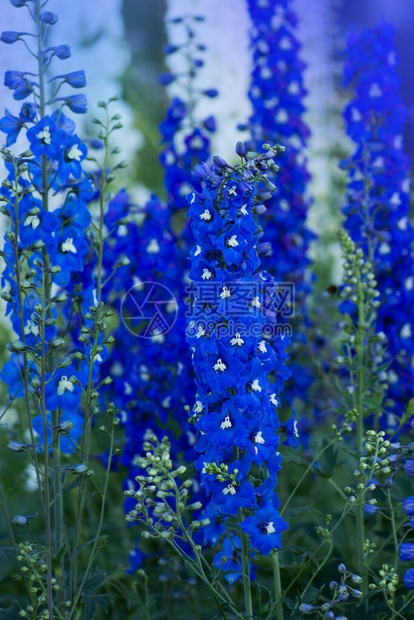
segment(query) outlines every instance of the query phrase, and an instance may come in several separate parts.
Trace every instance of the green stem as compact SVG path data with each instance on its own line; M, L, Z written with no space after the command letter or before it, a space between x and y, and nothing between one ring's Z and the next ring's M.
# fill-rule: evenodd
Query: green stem
M15 214L15 239L13 244L14 248L16 285L18 298L19 309L18 313L20 320L20 327L22 342L26 347L26 339L24 322L23 303L22 293L18 243L19 227L19 214L18 209L19 205L18 192L18 178L16 161L14 161L14 167L15 185L14 189L15 197ZM24 392L26 409L28 426L30 435L32 445L35 443L31 415L31 409L28 392L28 371L27 352L25 351L23 355L23 374ZM43 508L45 508L42 494L41 493L41 482L39 473L37 452L34 450L34 459L36 466L35 468L38 490Z
M83 588L93 563L96 554L104 519L106 500L110 475L110 471L113 454L115 429L115 425L113 423L112 427L110 447L105 480L104 488L102 496L102 501L99 522L93 546L83 577L82 581L75 598L67 620L71 620L76 609L77 604L82 594Z
M310 472L315 463L319 460L321 456L328 448L334 444L337 438L336 437L330 441L320 452L318 452L312 461L305 470L289 496L280 512L280 517L286 512L287 508L296 492L309 472Z
M277 551L273 553L272 552L271 556L273 572L273 576L275 596L275 600L277 601L281 600L282 594L281 580L280 573L279 553ZM283 604L277 608L277 620L284 620Z
M253 611L252 598L250 577L249 564L248 542L248 538L245 532L241 531L241 539L242 547L241 551L242 559L242 568L243 572L242 579L243 583L244 601L246 616L248 618L253 618Z
M308 559L272 607L264 620L271 620L273 614L277 609L283 599L288 593L299 578L302 575L313 559L324 545L331 540L332 536L337 529L347 516L353 509L356 502L358 504L365 494L367 486L373 475L374 474L376 461L378 454L378 444L373 459L373 464L367 477L363 488L358 495L355 502L350 503L336 523L326 535L321 542L312 553Z
M364 434L364 407L363 403L364 391L364 345L365 323L365 314L364 293L361 282L361 275L358 268L357 280L358 302L358 324L355 344L357 356L356 381L356 398L355 405L357 412L357 450L359 458L363 455ZM359 575L363 577L362 590L365 596L368 592L368 581L364 576L364 560L365 527L364 518L363 503L357 506L356 523L358 564Z
M4 516L8 533L14 550L17 558L18 553L18 549L14 535L11 525L10 519L8 513L6 504L3 491L3 483L0 483L0 502L2 506Z
M390 489L388 487L387 494L388 504L390 508L391 519L392 529L392 536L394 544L395 554L395 564L394 568L397 569L399 561L399 548L397 530L396 525L395 514L393 508Z
M59 468L61 460L60 447L60 439L56 430L52 430L52 439L54 447L52 458L53 488L56 500L53 507L54 515L54 548L56 553L64 537L64 514L61 476ZM35 0L35 17L37 29L37 57L39 80L39 101L41 118L45 117L46 111L45 70L43 53L44 33L44 27L41 17L42 4L41 0ZM49 175L46 155L43 154L41 160L42 182L42 206L45 211L49 211ZM48 319L52 319L52 309L49 303L52 286L49 270L50 266L50 258L44 248L43 257L46 270L44 281L44 289L47 302L46 314ZM51 414L52 426L57 426L61 420L59 410L53 410ZM54 362L53 351L47 359L46 371L50 372ZM59 591L59 598L63 597L63 591ZM60 565L63 572L63 557ZM53 619L53 609L49 619ZM51 555L51 548L47 551ZM48 511L48 505L46 501L46 508Z
M46 382L46 354L45 331L45 297L44 274L41 294L42 300L41 327L41 344L42 348L41 353L41 411L43 427L44 474L45 519L46 539L47 579L47 599L49 615L49 619L53 620L54 614L53 604L52 573L52 561L50 503L49 476L49 449L47 441L47 416L45 390Z

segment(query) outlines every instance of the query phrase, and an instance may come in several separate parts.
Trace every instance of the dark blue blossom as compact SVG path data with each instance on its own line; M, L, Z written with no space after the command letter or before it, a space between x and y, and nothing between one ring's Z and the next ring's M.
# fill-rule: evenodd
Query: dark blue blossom
M225 578L229 584L233 584L241 578L243 573L241 551L241 541L239 537L234 535L230 535L225 538L222 545L222 550L214 558L213 563L216 568L225 572ZM250 577L253 578L254 576L251 565L249 565Z
M398 58L395 50L393 26L383 20L374 28L357 33L353 30L348 34L343 84L354 86L354 96L345 109L346 132L355 144L355 150L342 165L348 172L348 187L347 204L343 209L345 216L345 226L354 242L361 246L372 262L382 302L378 309L377 328L387 336L388 396L394 403L392 409L397 415L383 417L383 424L395 426L409 399L413 397L414 367L412 363L414 351L412 308L414 301L413 271L414 265L413 255L414 229L409 219L408 174L410 163L403 149L403 126L408 114L399 95L400 78L397 69Z
M62 452L68 454L73 453L76 448L76 442L83 432L83 426L84 422L82 416L76 413L64 411L60 417L60 422L56 430L59 434L59 447ZM32 421L33 429L39 436L40 445L38 450L43 452L44 438L43 420L41 415L37 415ZM51 450L53 450L52 439L52 432L51 413L46 415L47 429L47 443Z
M414 496L411 496L404 499L404 508L405 514L410 516L414 515Z
M66 139L66 133L56 125L55 121L50 116L46 116L27 131L27 137L29 141L32 152L37 156L45 155L51 159L59 159L60 157L61 149Z
M209 500L205 514L212 515L216 506L221 509L216 522L219 530L206 533L205 540L216 544L218 535L229 516L235 517L241 508L253 517L264 508L258 503L263 497L274 506L278 505L275 477L281 461L277 451L279 422L276 413L278 403L276 396L283 384L285 352L288 341L280 345L277 337L272 341L264 342L261 331L266 321L263 311L263 294L259 284L263 281L258 273L260 260L257 254L258 228L254 221L251 208L255 195L255 177L261 174L260 157L251 161L247 171L234 172L221 158L215 158L201 192L194 190L187 197L189 207L188 214L195 240L191 256L190 278L194 281L192 292L193 310L188 324L187 337L191 346L198 393L193 413L199 435L195 448L200 454L196 465ZM250 481L250 470L255 465L266 467L271 481ZM280 527L277 536L269 537L269 544L280 544ZM268 375L278 384L277 392L272 390ZM255 535L252 545L257 550ZM280 360L277 352L283 351ZM207 303L201 303L201 295Z
M253 516L248 516L241 524L241 528L250 535L251 543L253 547L266 556L274 549L279 549L281 546L281 532L287 529L288 525L273 507L267 506L256 511Z
M83 375L76 371L73 367L69 366L68 368L61 369L57 369L48 379L45 392L47 408L50 410L61 408L62 410L73 411L77 410L80 404L80 400L83 389L76 383L70 380L73 375L82 385Z
M414 589L414 569L411 568L406 571L404 575L404 583L408 590L409 589Z
M263 242L270 242L269 249L261 259L262 265L277 282L294 282L296 312L306 316L305 301L310 291L310 282L307 270L310 260L308 255L310 243L316 237L308 227L307 220L310 203L306 190L310 178L304 153L310 132L303 118L305 110L304 101L306 94L303 76L305 65L300 56L300 45L297 35L297 17L291 0L272 0L265 2L258 0L247 0L251 20L250 45L253 62L249 92L253 111L248 124L254 149L259 149L263 143L281 144L287 148L277 162L281 168L277 175L270 173L270 179L277 185L271 199L266 202L266 211L261 218L264 230ZM307 399L307 391L313 381L312 374L304 362L300 363L306 341L302 326L296 324L290 354L297 369L287 387L286 398L289 403L295 398ZM279 323L288 320L279 315Z
M12 71L6 71L4 81L4 85L14 91L13 94L13 98L17 100L21 100L27 98L33 91L36 85L36 83L30 80L27 76L32 74L28 72Z
M85 158L87 154L87 148L76 135L71 135L63 145L61 158L59 163L58 170L61 179L65 182L71 176L75 179L79 180L82 176L83 172L81 163Z
M399 557L401 561L410 561L414 560L414 543L404 543L400 545L399 552Z

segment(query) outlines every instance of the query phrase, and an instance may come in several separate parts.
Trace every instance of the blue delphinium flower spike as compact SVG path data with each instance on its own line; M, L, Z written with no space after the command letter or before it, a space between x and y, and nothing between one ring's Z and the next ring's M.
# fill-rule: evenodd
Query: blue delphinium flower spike
M296 35L297 19L291 0L247 0L252 26L250 33L250 45L253 63L249 93L253 111L248 123L253 142L253 148L257 150L265 143L273 144L279 143L286 147L280 158L281 171L269 178L277 185L271 199L266 202L266 209L261 218L264 230L263 242L269 242L261 259L263 267L280 283L294 283L295 313L308 321L305 305L306 298L310 291L309 260L308 254L310 243L316 237L308 227L307 219L310 202L306 194L306 188L310 178L304 153L310 132L303 119L305 90L303 76L305 65L300 57L300 44ZM291 359L292 378L287 387L286 396L289 403L296 397L306 400L308 390L313 380L311 372L300 361L301 352L306 345L306 337L302 327L295 326L290 353ZM290 321L280 315L280 321Z
M192 353L198 394L192 415L199 435L195 449L201 454L196 463L209 502L206 513L210 516L218 509L217 517L204 530L204 539L214 545L225 523L242 509L246 518L241 525L242 530L251 535L252 546L265 554L280 546L280 532L288 526L277 513L276 476L281 460L278 450L279 424L276 409L279 403L276 397L288 375L284 366L288 341L282 336L266 339L266 292L275 285L264 280L260 270L260 260L257 252L258 228L253 215L257 199L255 186L262 173L261 162L272 158L273 151L250 158L248 167L233 168L220 157L213 157L214 163L204 180L202 192L194 190L187 196L189 207L188 214L195 240L191 253L192 315L189 319L187 337ZM249 474L253 466L265 468L268 478L253 484ZM266 506L258 500L266 494Z
M376 27L359 33L352 31L348 34L345 65L343 70L344 86L354 86L354 96L345 108L344 115L347 133L355 144L355 151L341 166L348 171L348 188L347 203L344 207L345 227L354 241L363 248L367 256L372 260L378 289L381 295L381 304L378 309L377 326L387 337L388 383L388 396L393 402L391 415L384 416L383 422L388 429L398 426L398 418L414 393L414 367L412 362L414 351L412 309L414 302L413 253L414 229L409 219L408 172L410 162L403 149L402 131L407 112L399 94L400 79L398 75L393 26L382 20Z

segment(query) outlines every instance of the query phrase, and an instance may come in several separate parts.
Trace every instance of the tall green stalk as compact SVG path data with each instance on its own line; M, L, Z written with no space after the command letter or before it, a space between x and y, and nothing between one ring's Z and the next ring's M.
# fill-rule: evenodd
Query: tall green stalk
M282 591L280 571L279 555L278 551L271 553L272 564L275 598L276 602L280 600L282 596ZM277 620L284 620L283 603L281 602L277 609Z

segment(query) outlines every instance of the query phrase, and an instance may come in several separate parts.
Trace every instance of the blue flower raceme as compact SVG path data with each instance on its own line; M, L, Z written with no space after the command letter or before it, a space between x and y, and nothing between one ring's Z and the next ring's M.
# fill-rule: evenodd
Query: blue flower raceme
M45 417L49 439L43 438L43 420L37 416L33 418L33 427L30 432L40 433L43 450L46 442L50 446L53 427L59 436L60 450L71 453L76 447L72 440L76 440L83 432L83 424L78 414L84 377L70 359L55 358L57 366L52 373L49 367L52 347L65 345L56 326L57 313L54 307L56 303L63 303L66 297L58 287L69 286L83 272L85 258L90 249L90 244L85 233L91 222L91 216L87 206L94 194L82 165L88 150L75 132L75 123L63 113L61 105L66 105L74 111L76 106L84 108L86 100L84 95L63 98L63 104L57 106L56 94L62 84L78 89L85 85L84 71L56 75L49 82L49 102L46 101L45 66L69 57L70 49L64 45L53 48L45 48L46 31L57 22L57 17L53 12L41 10L40 2L33 2L34 34L5 32L1 37L2 42L9 44L24 42L32 51L37 60L38 74L9 70L5 76L5 86L11 89L15 100L22 101L19 114L7 109L4 117L0 119L0 129L6 136L6 147L12 146L23 131L27 140L27 150L22 160L14 157L10 151L4 154L7 178L0 191L4 213L8 217L10 230L5 235L3 251L8 260L1 276L2 294L7 303L7 312L18 340L11 360L6 363L2 371L2 380L8 385L10 397L18 397L35 398L43 376L45 383ZM42 332L42 290L55 290L56 294L47 311L47 320ZM44 355L48 358L46 372L42 371L39 356L42 346ZM30 287L24 296L17 295L24 278ZM25 0L17 0L12 3L17 7L26 5ZM48 197L55 195L53 207ZM50 280L46 286L45 270ZM78 383L70 381L73 376Z
M205 97L215 96L218 92L209 89L205 90L198 88L195 81L204 63L199 57L206 48L199 43L194 32L194 23L201 20L199 16L185 16L178 21L171 20L185 30L186 41L179 45L169 45L165 47L164 52L167 58L172 54L181 54L185 64L185 69L179 75L171 74L163 74L160 79L163 84L167 85L172 82L180 84L189 95L185 98L176 96L172 97L166 112L166 116L159 128L161 133L163 149L159 160L164 168L164 183L167 194L166 198L169 208L173 211L186 208L186 201L185 197L195 180L191 173L195 165L208 160L210 156L210 134L216 130L215 118L210 116L201 120L197 118L197 108L200 101ZM187 239L187 245L191 240Z
M409 219L408 172L410 162L403 149L402 130L407 113L399 94L400 79L398 74L393 27L382 20L375 28L357 33L353 30L348 34L345 65L343 74L345 86L353 85L355 95L345 108L344 115L347 133L356 146L354 152L341 166L348 171L348 188L347 203L343 210L345 217L345 226L352 238L372 260L382 302L378 310L377 328L386 334L388 346L388 396L393 402L392 413L382 422L389 428L395 428L406 404L414 394L414 369L412 361L414 352L412 309L414 301L413 256L414 229Z
M202 65L199 56L205 48L198 42L194 32L194 22L200 21L200 17L187 16L175 21L178 28L184 28L187 37L183 44L165 46L164 55L181 54L187 64L184 72L179 75L163 75L161 81L166 85L173 83L185 86L186 96L172 96L164 120L160 125L163 150L159 159L164 170L166 204L153 195L143 209L132 205L126 192L120 191L110 203L105 219L107 230L116 230L107 244L104 260L104 268L108 274L121 256L128 256L129 263L117 270L117 279L103 290L105 301L113 303L119 312L119 297L126 294L122 310L123 316L136 313L134 305L143 290L153 282L156 290L169 291L175 300L166 308L167 312L162 320L168 322L175 316L173 328L164 334L165 324L147 338L131 335L131 324L122 320L116 334L117 344L106 367L108 373L115 377L113 399L122 412L126 441L121 461L129 470L125 488L131 489L136 487L135 477L142 472L136 465L136 455L140 453L144 439L149 429L155 432L161 428L167 433L172 446L172 454L183 454L184 463L193 461L194 428L188 423L187 407L195 400L194 376L189 351L185 338L186 322L186 290L189 267L188 254L192 244L191 231L183 217L173 220L174 213L188 206L185 197L194 181L191 174L193 167L210 157L210 134L216 129L213 117L198 119L197 108L200 99L214 95L213 91L206 92L197 88L195 78ZM131 499L124 504L127 514L131 508ZM140 555L134 554L134 566L139 561Z
M262 218L264 233L263 242L269 242L269 249L262 258L262 266L279 282L294 283L295 313L306 316L305 301L310 291L310 280L307 268L310 262L308 255L310 243L316 237L306 224L310 202L306 195L306 188L310 178L304 155L307 139L310 132L303 119L305 90L303 75L305 65L300 58L300 44L296 35L297 19L291 0L247 0L251 20L250 45L253 63L249 93L253 111L248 123L254 149L259 149L263 143L280 143L286 147L280 159L281 169L276 181L273 174L269 177L276 185L273 195L266 203L266 210ZM295 396L306 400L307 391L313 380L311 374L300 361L300 356L306 341L302 326L299 331L296 325L291 351L293 373L288 393L290 402Z
M281 459L278 452L279 424L276 410L279 405L278 395L289 373L285 367L287 339L282 336L269 337L271 309L268 303L274 285L260 269L260 260L257 250L260 231L253 217L258 200L255 185L263 179L261 162L272 164L273 149L244 161L236 168L228 166L223 159L215 156L212 168L203 166L204 186L201 192L195 190L187 196L189 207L188 214L195 240L191 253L192 311L187 330L187 338L191 348L196 376L197 396L192 417L198 431L198 438L195 448L200 454L197 464L208 500L206 515L214 517L204 531L204 541L216 544L224 523L240 514L244 515L240 528L251 537L252 547L267 555L272 550L280 547L280 533L288 526L276 511L279 504L275 490ZM267 472L267 477L261 481L251 479L251 469L256 466Z

